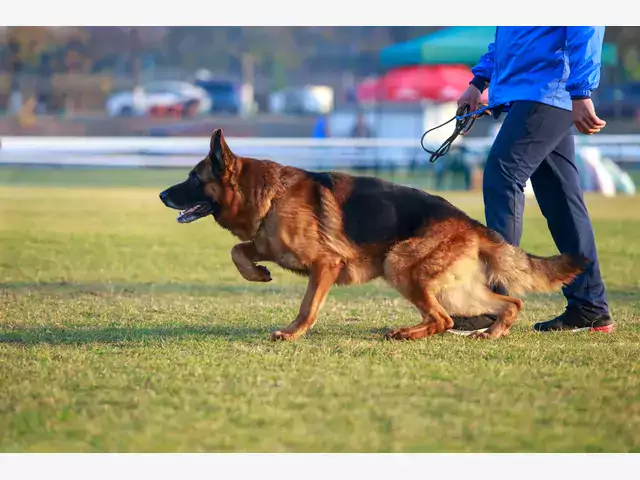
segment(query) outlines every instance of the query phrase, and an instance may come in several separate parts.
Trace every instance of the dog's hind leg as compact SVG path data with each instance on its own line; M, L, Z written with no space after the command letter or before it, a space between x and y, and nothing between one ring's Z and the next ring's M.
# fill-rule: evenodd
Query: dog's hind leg
M290 325L280 330L273 332L271 336L271 340L295 340L311 328L316 323L318 313L325 301L331 287L335 282L344 266L340 261L332 263L322 263L316 264L311 267L308 286L297 317Z
M487 331L472 333L472 338L498 338L508 334L511 327L523 307L523 303L520 299L510 296L497 294L491 291L487 284L486 274L480 262L469 259L469 262L458 262L450 269L457 281L448 284L446 288L442 289L437 296L440 302L450 315L458 316L494 315L498 318Z
M453 327L453 321L439 304L434 296L428 292L416 293L417 294L405 297L414 304L422 314L422 322L416 325L408 327L402 327L389 332L384 336L388 340L415 340L443 332Z
M235 245L231 250L231 254L232 260L240 273L246 280L257 282L268 282L272 280L269 269L261 265L257 265L256 262L269 259L261 255L257 250L254 242L245 242Z
M386 339L417 339L443 332L453 327L453 321L438 299L437 294L442 287L443 277L453 262L472 248L473 237L451 234L441 229L436 229L426 238L413 238L400 243L390 251L384 263L384 278L418 309L422 316L422 322L415 326L396 329L386 334Z
M493 339L508 335L512 326L523 307L523 302L518 298L497 294L487 289L489 294L496 303L501 303L503 306L496 311L486 313L497 315L497 320L484 332L476 332L471 335L471 338L486 339Z

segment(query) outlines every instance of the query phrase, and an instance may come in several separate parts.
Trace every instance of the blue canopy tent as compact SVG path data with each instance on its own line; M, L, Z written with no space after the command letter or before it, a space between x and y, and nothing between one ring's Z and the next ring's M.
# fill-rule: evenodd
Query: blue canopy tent
M474 66L487 50L489 43L493 41L495 33L495 26L455 26L442 29L428 35L410 41L392 45L380 51L380 66L384 70L410 65L459 64ZM606 66L617 65L618 61L617 49L615 45L609 44L603 44L602 64Z

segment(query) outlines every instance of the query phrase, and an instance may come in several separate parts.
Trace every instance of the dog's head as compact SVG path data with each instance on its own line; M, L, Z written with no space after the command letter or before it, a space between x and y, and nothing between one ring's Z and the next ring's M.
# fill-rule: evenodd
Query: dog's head
M181 211L177 218L179 223L189 223L212 214L216 220L226 199L220 197L226 193L224 187L233 171L236 158L225 142L221 128L212 133L210 144L210 150L207 156L192 169L185 181L170 187L160 193L160 200L168 207Z

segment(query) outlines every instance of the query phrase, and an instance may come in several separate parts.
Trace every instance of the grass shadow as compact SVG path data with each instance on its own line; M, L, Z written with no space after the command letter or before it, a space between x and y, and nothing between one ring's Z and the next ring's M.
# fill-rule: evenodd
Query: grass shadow
M195 294L195 295L236 294L242 295L256 291L262 294L279 294L303 290L297 285L252 285L248 283L245 285L170 283L128 283L74 282L58 281L60 282L0 282L0 290L13 291L33 291L62 294L66 293L105 294L137 294L160 293Z
M285 296L302 300L306 287L305 283L295 284L265 284L248 282L236 284L171 283L130 282L118 283L92 282L73 282L59 281L57 282L0 282L0 295L4 292L13 294L34 293L61 295L89 295L102 296L115 295L130 296L150 294L179 294L193 296L239 296L250 295L256 297L274 297ZM380 279L367 284L355 285L332 288L330 295L333 300L351 300L358 298L365 300L400 298L399 294ZM606 291L609 302L640 302L640 292L634 289L613 287ZM550 299L563 300L559 294L530 294L523 299L527 301L546 301Z
M113 344L143 343L147 341L154 341L172 338L205 338L216 337L231 341L244 341L267 338L271 330L268 326L258 327L249 327L233 325L177 325L175 326L145 327L110 327L98 328L76 327L63 328L59 327L39 327L8 331L0 331L0 344L33 345L45 344L56 345Z
M227 296L231 295L276 296L287 296L302 299L306 289L305 281L298 284L265 284L248 282L237 284L206 284L184 283L127 283L75 282L57 281L59 282L0 282L0 291L18 293L40 293L60 295L72 295L85 294L98 296L107 295L171 294L180 294L194 296ZM345 287L336 287L331 290L331 297L338 298L361 296L365 298L388 298L398 296L394 290L386 285L381 280L364 285L356 285Z

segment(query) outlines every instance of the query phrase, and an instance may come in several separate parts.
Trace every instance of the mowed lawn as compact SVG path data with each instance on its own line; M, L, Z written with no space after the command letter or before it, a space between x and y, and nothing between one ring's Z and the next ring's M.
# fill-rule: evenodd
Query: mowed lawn
M274 281L267 285L245 282L232 266L229 251L235 240L209 219L182 226L175 221L176 214L158 201L159 189L185 177L183 171L21 170L0 168L0 451L150 452L155 451L296 452L640 452L640 198L588 197L611 305L618 327L616 334L536 334L530 330L533 322L559 314L564 307L562 295L530 297L510 337L494 341L476 341L447 334L415 342L384 342L385 329L418 322L415 311L381 280L364 286L336 288L331 293L315 329L296 343L271 343L269 332L293 320L305 289L305 281L272 266ZM556 252L534 200L528 203L523 247L539 255ZM484 219L480 195L453 193L444 195L476 218Z

